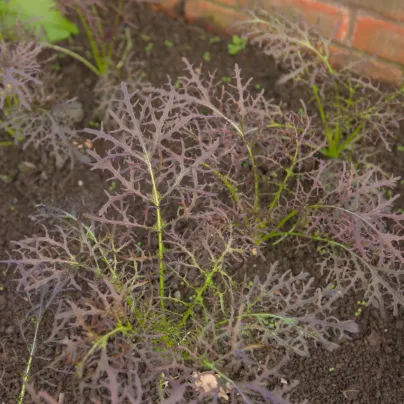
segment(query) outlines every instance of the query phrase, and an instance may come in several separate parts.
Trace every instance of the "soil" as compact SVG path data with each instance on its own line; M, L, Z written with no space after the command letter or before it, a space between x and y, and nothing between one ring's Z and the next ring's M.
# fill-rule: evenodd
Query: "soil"
M306 400L312 404L331 404L344 403L367 404L404 404L404 318L402 313L397 317L387 316L382 318L377 310L366 309L358 320L362 331L352 341L343 343L337 351L331 353L320 349L313 350L311 358L293 357L283 370L285 379L289 384L298 379L300 385L292 391L291 401L296 403ZM156 86L164 84L169 76L174 80L183 74L184 66L181 58L186 57L194 66L202 63L212 71L216 69L218 77L232 77L234 63L238 63L245 78L253 77L253 82L265 89L267 96L282 100L294 106L299 97L306 97L291 90L278 93L274 88L274 83L281 73L274 62L250 47L236 56L230 56L227 51L228 38L222 38L217 42L214 35L178 20L174 20L146 8L134 7L132 22L138 27L133 34L133 50L139 60L143 62L147 80ZM79 164L72 170L56 167L51 159L44 159L41 153L32 148L25 150L15 147L0 148L0 259L6 258L12 247L11 242L43 231L31 218L37 204L49 204L70 209L80 208L86 211L94 211L104 197L105 178L98 172L89 171L88 167ZM16 298L11 272L4 268L0 276L0 403L8 404L15 402L21 387L21 375L27 359L27 343L19 327L19 316L24 305L20 298ZM64 86L82 101L87 112L91 107L91 87L95 84L90 72L75 63L63 60ZM398 151L397 146L404 143L404 137L402 132L396 139L391 153L380 154L379 160L385 170L397 176L404 174L403 152ZM41 375L38 387L57 390L67 375L57 376L50 371ZM296 257L291 253L279 251L275 256L286 267L310 264L305 257ZM51 352L38 352L34 365L33 373L55 355ZM355 302L355 296L341 308L341 313L352 312ZM404 200L400 198L397 208L404 208ZM147 43L153 43L152 50L146 51ZM402 183L398 192L404 191ZM210 61L206 62L207 56L209 51Z

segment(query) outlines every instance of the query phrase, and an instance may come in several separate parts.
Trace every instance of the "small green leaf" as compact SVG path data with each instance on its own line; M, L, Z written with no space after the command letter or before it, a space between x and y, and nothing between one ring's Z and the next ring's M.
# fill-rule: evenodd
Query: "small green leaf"
M8 183L12 182L12 178L9 175L5 174L0 174L0 179L6 183Z
M164 42L165 46L166 46L170 48L174 46L174 43L172 41L166 40Z
M154 43L150 42L145 46L145 51L148 53L150 53L153 48L153 44Z
M206 52L203 54L203 58L206 62L210 62L211 60L211 56L210 52Z
M116 181L112 181L109 187L108 188L109 191L113 191L115 190L117 185Z
M51 70L56 71L54 72L59 72L61 71L61 67L58 63L54 63L50 65Z
M228 44L228 53L233 56L237 55L238 54L243 50L244 50L247 44L248 39L244 37L240 37L237 35L233 35L232 38L232 43Z

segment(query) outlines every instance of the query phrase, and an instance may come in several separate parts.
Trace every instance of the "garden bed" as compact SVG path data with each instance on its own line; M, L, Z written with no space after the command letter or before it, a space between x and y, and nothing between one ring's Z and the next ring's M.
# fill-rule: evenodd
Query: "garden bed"
M368 404L385 403L398 404L404 402L404 373L402 365L404 358L404 321L402 309L395 318L390 313L383 317L375 308L366 308L356 317L361 331L333 353L321 348L311 349L311 358L304 358L294 355L282 369L283 380L277 379L280 388L299 380L299 385L293 389L290 398L294 404L306 400L311 404L358 403ZM132 30L133 52L142 64L142 77L156 87L166 84L168 75L175 82L184 72L183 56L194 66L203 63L202 71L214 71L226 84L234 75L234 63L240 65L242 79L253 78L252 85L256 94L264 88L266 97L281 101L297 112L299 97L308 101L313 95L290 89L275 90L275 83L282 73L273 61L251 45L235 56L229 54L227 45L231 39L216 36L143 7L134 6L132 22L138 27ZM92 171L84 164L77 165L70 171L68 167L57 167L52 159L44 159L42 153L33 148L3 147L0 151L1 192L0 197L0 258L5 259L13 247L11 241L43 233L39 224L30 219L38 204L48 204L70 211L95 212L106 198L104 192L107 176L99 171ZM29 338L23 338L18 324L27 304L15 290L14 273L10 270L1 272L0 313L0 380L0 401L7 403L15 402L21 390L21 375L27 363ZM64 394L66 403L75 404L75 400L69 392L74 378L70 370L63 373L48 369L37 375L57 354L58 349L42 348L40 341L48 337L49 323L45 317L38 339L39 343L34 359L30 380L38 391L42 389L55 397ZM320 282L322 277L314 266L315 262L309 251L297 254L292 244L287 243L264 251L266 262L255 259L255 264L240 267L247 270L249 277L265 274L270 262L279 261L280 267L297 271L305 269ZM86 115L93 107L91 95L95 82L86 68L68 57L56 61L63 76L63 88L83 103ZM391 145L392 151L380 153L372 160L395 177L404 175L404 153L400 146L404 144L404 132L398 130ZM357 297L353 295L341 301L338 313L342 319L351 318L358 309ZM402 196L396 203L396 209L404 209L404 200ZM395 191L404 195L404 185L400 183ZM27 394L25 403L32 402ZM378 143L373 150L381 149ZM96 143L95 147L103 148Z

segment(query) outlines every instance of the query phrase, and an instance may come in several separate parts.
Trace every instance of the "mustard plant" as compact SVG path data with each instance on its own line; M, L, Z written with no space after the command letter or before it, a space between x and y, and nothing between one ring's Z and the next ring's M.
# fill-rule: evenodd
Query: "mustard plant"
M116 185L106 192L107 200L96 213L77 215L42 206L37 220L47 220L43 235L17 241L15 255L6 262L16 270L17 291L26 293L30 302L38 301L41 287L55 292L48 314L52 322L43 345L53 346L59 354L49 367L75 373L75 401L81 403L91 398L100 403L150 402L174 403L228 400L232 402L285 402L288 391L272 387L289 352L308 356L311 347L320 343L330 350L359 330L355 319L337 319L335 314L340 298L356 291L364 307L371 305L397 313L404 302L402 283L404 257L402 251L404 215L395 213L393 206L396 196L387 197L383 189L395 186L397 178L382 178L376 170L362 171L342 161L321 159L324 142L311 131L312 120L305 114L286 113L261 93L249 92L251 81L243 82L241 70L236 66L234 77L235 86L226 86L212 74L206 79L185 60L186 75L180 78L181 87L169 81L165 87L145 89L145 94L130 91L124 82L121 86L121 99L113 100L110 112L113 125L85 131L105 144L105 152L90 151L92 169L107 172ZM313 277L313 268L285 268L265 260L265 252L291 240L314 255L324 283ZM33 375L27 390L35 397L53 395L53 391L35 392L35 379L40 373ZM267 264L266 275L251 275L253 261Z

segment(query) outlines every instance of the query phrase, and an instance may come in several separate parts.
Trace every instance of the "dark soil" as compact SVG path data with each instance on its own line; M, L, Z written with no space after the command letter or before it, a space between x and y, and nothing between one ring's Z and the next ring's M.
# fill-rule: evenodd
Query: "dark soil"
M297 403L305 400L314 404L360 403L365 404L400 404L404 402L404 317L393 318L390 314L383 318L377 311L368 308L359 319L361 333L351 342L346 342L336 351L331 353L320 349L313 350L311 358L294 357L284 369L285 379L289 384L298 379L300 383L290 398ZM232 77L235 62L239 64L244 78L253 77L253 83L262 86L266 91L267 96L280 99L294 106L299 98L306 96L292 91L284 91L280 94L274 90L274 84L280 73L273 62L252 48L248 48L235 57L229 56L227 49L227 39L213 40L214 36L200 29L143 8L135 7L133 13L133 21L139 28L133 33L134 39L133 49L138 59L143 62L147 80L156 86L164 84L169 75L173 81L184 73L184 65L181 58L185 57L196 66L202 63L211 71L217 70L218 77ZM100 173L91 171L85 165L76 166L72 172L67 168L58 169L50 159L45 160L39 152L31 148L24 151L15 147L0 148L0 258L5 258L12 247L11 242L42 231L39 225L30 219L37 204L50 204L69 209L81 208L88 212L100 204L104 194L105 180ZM15 403L21 387L21 373L26 365L28 340L24 340L19 328L19 314L25 303L14 291L13 274L4 269L0 274L0 403ZM91 110L91 88L94 84L94 80L85 68L63 59L63 86L72 90L70 95L78 97L84 104L86 111ZM404 143L404 137L402 133L395 141L393 152L381 154L379 162L385 170L399 176L404 174L404 153L397 150L397 146ZM285 268L313 266L309 257L282 250L267 258L278 259ZM56 392L67 376L49 371L43 373L37 381L37 387ZM34 361L33 374L47 363L54 355L53 351L39 352ZM340 310L343 317L355 309L355 296ZM153 43L152 50L146 51L146 43ZM256 266L257 273L263 273L264 267ZM404 208L404 202L401 198L399 208ZM210 62L204 61L207 57L207 51L210 56ZM66 404L75 404L67 399ZM399 190L404 191L402 183Z

